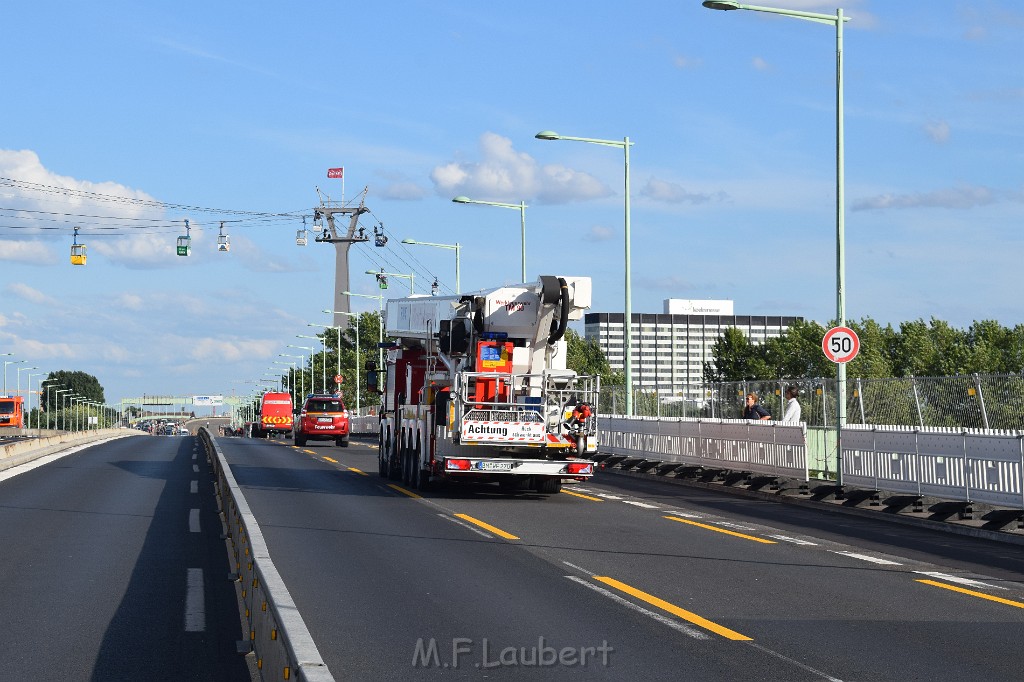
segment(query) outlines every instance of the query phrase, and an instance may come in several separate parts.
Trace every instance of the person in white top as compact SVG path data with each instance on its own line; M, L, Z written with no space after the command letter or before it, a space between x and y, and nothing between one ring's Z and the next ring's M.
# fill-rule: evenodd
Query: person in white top
M797 399L799 392L799 387L792 385L786 389L785 395L787 399L786 406L782 422L791 422L796 423L800 421L801 417L801 407Z

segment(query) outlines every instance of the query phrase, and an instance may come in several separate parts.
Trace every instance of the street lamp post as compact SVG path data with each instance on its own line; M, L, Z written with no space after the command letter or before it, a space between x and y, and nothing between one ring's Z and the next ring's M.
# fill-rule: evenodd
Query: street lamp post
M844 16L842 8L837 9L835 15L751 5L724 0L704 0L703 6L714 10L749 10L777 14L834 26L836 31L836 317L838 326L846 326L845 287L845 221L844 198L845 177L844 164L844 109L843 86L843 24L851 18ZM843 486L842 447L842 429L846 422L846 364L837 363L836 412L837 456L837 485Z
M461 295L460 276L460 252L461 246L458 242L453 245L419 241L412 239L403 239L401 243L406 244L423 245L440 248L454 250L455 252L455 275L456 293Z
M528 207L523 200L518 204L474 200L462 195L452 198L455 203L484 205L519 210L521 215L521 273L522 281L526 283L526 248L525 225L525 209Z
M356 353L355 364L355 383L356 405L356 415L360 416L360 354L359 331L359 314L343 311L323 311L345 315L351 317L355 320L356 337L355 346ZM339 364L340 362L340 329L339 331Z
M632 340L631 295L630 181L629 148L633 143L625 136L622 141L568 136L558 134L552 131L541 131L534 137L544 140L564 140L577 141L606 146L621 148L624 154L624 282L625 291L624 312L624 351L625 397L625 416L633 416Z
M301 398L305 392L304 387L304 370L301 366L301 363L295 363L298 368L293 371L299 374L300 391L296 398ZM306 356L298 356L291 354L279 354L280 357L294 358L300 360L304 360ZM292 390L294 393L294 376L292 382Z
M4 395L7 395L7 375L6 373L8 365L15 364L24 363L28 360L18 360L16 361L4 361L4 380L3 391ZM5 355L13 355L9 353Z
M382 269L380 271L368 270L367 269L366 274L391 276L410 280L410 296L414 295L414 273L409 274L386 272Z
M310 347L288 344L287 347L309 351L310 354L309 358L311 379L310 392L313 392L314 387L313 370L313 358L315 350L315 347ZM304 375L304 368L302 368L303 373ZM300 356L305 360L304 356Z
M384 322L384 295L373 295L359 294L348 291L342 291L342 295L370 298L374 298L378 300L379 304L379 315L378 320L379 324L378 365L378 370L382 371L384 369L383 354Z
M324 356L322 364L322 392L326 394L326 338L322 338L318 336L300 335L296 335L296 337L321 341L323 345L323 356ZM313 356L311 351L311 388L313 384L312 374L313 370Z
M337 334L337 352L336 377L341 375L341 334L344 327L338 326L317 324L315 323L308 323L308 326L319 327L326 329L334 329ZM324 337L325 351L326 354L326 331ZM321 311L325 313L331 313L334 311ZM348 315L348 312L338 313ZM358 325L357 327L357 340L358 338ZM324 392L326 393L326 386L325 384ZM357 319L357 326L358 324L358 317Z
M42 389L41 385L43 377L47 376L48 372L42 372L40 373L29 373L28 376L29 410L29 417L28 428L31 429L31 396L32 398L31 384L33 377L40 377L37 381L37 389L36 393L37 399L36 428L39 429L39 423L41 410L40 405L40 393Z
M36 370L40 368L34 366L32 367L20 367L16 368L16 389L17 395L21 396L20 381L20 371L27 371Z
M71 392L71 389L59 389L54 392L55 401L58 395L60 396L61 404L61 428L58 430L66 431L66 425L65 400L66 396L60 394Z

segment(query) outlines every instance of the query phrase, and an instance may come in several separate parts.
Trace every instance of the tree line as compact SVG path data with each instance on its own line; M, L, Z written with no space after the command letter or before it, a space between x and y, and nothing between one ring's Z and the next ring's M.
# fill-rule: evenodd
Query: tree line
M860 349L856 358L847 364L847 376L863 378L888 378L918 376L952 376L960 374L1010 374L1024 371L1024 323L1008 329L994 320L975 321L967 329L959 329L933 317L930 321L918 320L883 326L869 317L846 323L860 337ZM770 338L762 344L754 344L737 328L726 329L712 348L712 359L704 363L704 382L835 377L837 366L825 357L821 347L826 328L814 321L798 320L779 337Z

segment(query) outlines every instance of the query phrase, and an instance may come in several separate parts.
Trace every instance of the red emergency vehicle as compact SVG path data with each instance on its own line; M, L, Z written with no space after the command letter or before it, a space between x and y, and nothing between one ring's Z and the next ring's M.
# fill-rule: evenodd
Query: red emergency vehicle
M259 422L253 424L251 432L252 437L263 438L274 434L291 435L293 419L293 403L290 393L282 392L268 392L263 394L261 401L260 416Z

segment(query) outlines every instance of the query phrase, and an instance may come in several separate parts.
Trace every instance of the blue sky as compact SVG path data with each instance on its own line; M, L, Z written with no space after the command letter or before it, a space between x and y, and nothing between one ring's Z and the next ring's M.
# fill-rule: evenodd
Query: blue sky
M368 187L363 227L387 230L390 250L361 245L352 250L353 291L379 293L366 269L413 270L421 293L436 275L446 291L455 288L452 251L398 244L404 238L462 245L462 290L519 281L519 216L512 210L452 204L453 196L527 204L527 270L531 279L543 273L594 277L594 311L621 311L623 303L623 159L619 149L533 138L545 128L572 136L631 140L633 312L661 312L664 298L734 299L736 313L798 315L824 322L835 315L835 31L829 26L755 12L710 12L697 1L568 2L245 3L20 3L4 12L4 102L0 109L0 178L0 231L0 349L45 370L78 369L97 375L111 400L143 394L244 394L313 323L332 302L334 249L324 245L295 246L295 232L317 203L316 187L340 200L341 182L326 179L326 168L344 166L346 200ZM934 316L961 327L982 318L1021 324L1018 280L1024 210L1024 66L1019 50L1024 32L1024 7L1012 1L847 0L845 42L847 316L891 323ZM67 255L76 223L90 252L86 268L69 266ZM814 0L777 0L773 6L834 13L836 4ZM191 220L194 252L188 259L174 256L174 238ZM218 221L228 220L232 251L215 252ZM353 310L374 309L374 300L353 299ZM406 283L394 281L389 293L402 296Z

